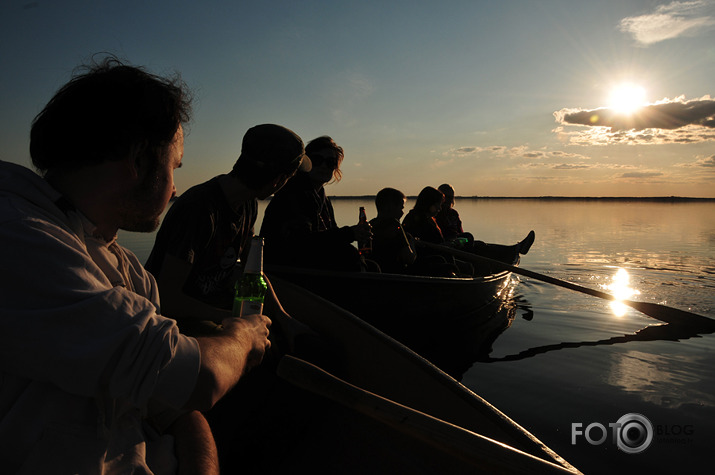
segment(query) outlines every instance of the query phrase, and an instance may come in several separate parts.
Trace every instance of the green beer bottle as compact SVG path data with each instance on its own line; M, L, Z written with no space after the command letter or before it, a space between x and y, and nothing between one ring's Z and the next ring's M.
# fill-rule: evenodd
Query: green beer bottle
M232 312L234 317L240 317L245 315L262 313L264 300L267 289L267 284L263 274L263 238L258 236L254 236L251 241L249 253L242 277L236 281L235 288L235 294Z

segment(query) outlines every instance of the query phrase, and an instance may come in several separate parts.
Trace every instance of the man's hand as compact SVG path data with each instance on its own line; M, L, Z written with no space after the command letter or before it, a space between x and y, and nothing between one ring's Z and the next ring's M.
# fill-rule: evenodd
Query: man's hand
M194 391L186 408L204 411L208 410L235 385L242 376L261 362L266 351L271 344L268 338L271 321L266 315L253 314L239 318L230 317L223 320L223 331L219 332L214 335L197 337L201 355L201 366Z
M363 242L372 239L373 236L371 224L364 222L351 227L355 236L355 240L359 242Z
M268 339L269 333L269 329L272 323L268 316L257 314L252 314L237 318L233 317L224 319L222 323L224 333L228 336L232 336L240 342L244 342L249 349L246 358L244 368L244 374L261 363L266 351L270 348L272 342Z

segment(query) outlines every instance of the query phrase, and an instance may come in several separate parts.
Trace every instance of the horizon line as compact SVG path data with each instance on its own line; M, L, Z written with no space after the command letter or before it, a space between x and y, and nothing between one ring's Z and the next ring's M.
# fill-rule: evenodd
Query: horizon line
M500 199L523 200L598 200L621 201L715 201L715 197L697 197L675 196L651 196L647 197L627 196L622 197L614 196L559 196L553 195L531 196L482 196L478 195L466 196L457 195L454 199ZM375 195L330 195L330 199L374 199ZM416 199L417 195L407 195L407 199Z
M531 196L482 196L478 195L466 196L457 195L454 199L489 200L548 200L559 201L574 200L589 201L593 200L610 201L652 201L667 202L690 201L710 202L715 201L715 197L697 197L675 196L658 196L642 197L632 196L628 197L608 196L563 196L553 195ZM329 199L340 200L357 200L374 199L376 195L328 195ZM407 199L416 199L418 195L406 195ZM169 200L174 201L182 195L176 195ZM272 195L265 199L269 200L274 196Z

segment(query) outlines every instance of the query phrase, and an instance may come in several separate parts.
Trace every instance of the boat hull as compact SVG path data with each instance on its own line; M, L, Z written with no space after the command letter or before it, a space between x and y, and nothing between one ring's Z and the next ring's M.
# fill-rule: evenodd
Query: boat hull
M447 278L374 273L340 272L282 267L267 267L266 272L270 280L277 277L296 284L336 304L417 351L422 351L437 345L454 330L453 325L466 321L485 320L490 317L494 302L509 293L510 273L504 272L473 278Z

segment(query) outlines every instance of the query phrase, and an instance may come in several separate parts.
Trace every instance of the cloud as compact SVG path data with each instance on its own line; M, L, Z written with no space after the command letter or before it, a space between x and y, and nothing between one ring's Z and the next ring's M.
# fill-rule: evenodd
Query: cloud
M602 108L591 110L585 110L563 109L554 113L558 123L607 127L615 131L629 130L664 129L670 130L692 125L710 128L715 128L715 101L708 96L696 100L686 101L682 96L671 101L666 99L662 102L643 107L630 114L622 114L608 108Z
M621 178L651 178L660 177L664 175L662 172L629 172L621 174Z
M461 147L459 148L454 150L453 152L458 155L468 155L480 151L480 147Z
M466 146L452 149L445 154L449 155L462 156L477 155L484 152L501 155L505 153L508 149L504 146L489 146L485 147L473 146Z
M582 162L570 163L563 163L551 164L543 162L530 162L521 166L525 168L557 170L628 170L637 170L638 167L634 165L609 163L586 163Z
M707 172L715 171L715 154L709 157L699 158L693 162L682 163L675 165L677 166L687 168L705 168Z
M573 144L584 145L601 145L618 143L635 144L694 143L715 140L715 101L708 94L702 98L688 101L682 96L672 100L667 99L643 107L631 114L621 114L609 108L600 108L588 110L565 108L553 113L556 121L563 126L575 125L590 127L587 131L568 132L564 127L558 127L554 131Z
M520 159L526 159L530 161L537 161L553 159L564 160L588 160L591 158L581 154L556 150L552 151L546 150L532 150L526 145L518 146L509 148L509 147L497 145L483 147L475 146L465 146L451 149L443 154L446 156L469 157L484 155Z
M686 35L695 35L700 32L715 25L715 20L713 16L714 2L707 0L697 0L693 1L675 1L669 4L659 6L651 13L622 19L619 25L621 31L631 34L637 43L646 46L662 41Z
M454 163L454 159L452 158L453 159L440 160L436 160L429 166L434 169L438 169L446 166L450 166Z
M573 164L561 163L563 164L554 165L551 169L558 170L567 170L586 169L593 168L589 165L585 164Z

